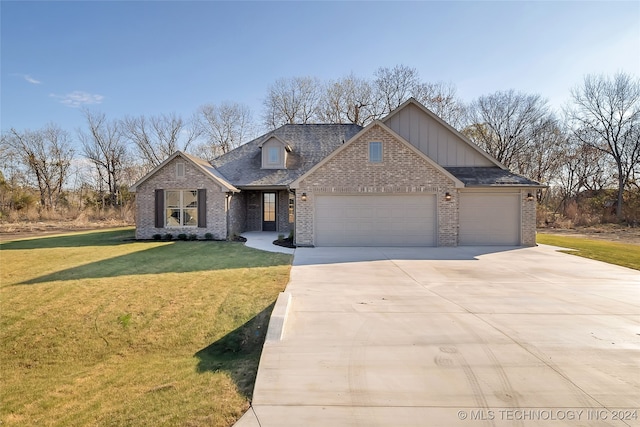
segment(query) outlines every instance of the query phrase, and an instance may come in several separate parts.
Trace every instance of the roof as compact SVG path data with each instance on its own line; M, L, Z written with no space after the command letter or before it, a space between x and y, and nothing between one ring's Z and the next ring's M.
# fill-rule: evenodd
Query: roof
M205 175L213 180L218 184L230 191L235 192L239 192L239 190L225 179L221 174L212 167L210 163L203 159L185 153L180 151L176 151L164 161L130 187L130 191L135 192L138 186L148 179L172 160L179 156L187 160L204 173Z
M287 186L322 160L363 129L361 126L352 124L288 124L253 140L211 161L211 165L228 181L237 187ZM291 152L287 153L287 169L262 169L261 144L273 136L292 148Z
M526 186L545 187L542 184L511 172L508 170L497 167L445 167L446 170L464 183L465 187L491 187Z

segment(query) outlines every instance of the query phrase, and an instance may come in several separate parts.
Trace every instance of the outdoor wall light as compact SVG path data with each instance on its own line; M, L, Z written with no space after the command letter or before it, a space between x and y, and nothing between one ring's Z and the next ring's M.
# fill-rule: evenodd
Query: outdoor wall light
M446 192L445 195L445 200L447 201L451 201L452 197L450 193L448 192Z
M534 197L532 193L528 193L527 196L527 200L529 201L533 201L534 199Z
M307 201L307 195L304 191L301 196L301 200L303 201Z

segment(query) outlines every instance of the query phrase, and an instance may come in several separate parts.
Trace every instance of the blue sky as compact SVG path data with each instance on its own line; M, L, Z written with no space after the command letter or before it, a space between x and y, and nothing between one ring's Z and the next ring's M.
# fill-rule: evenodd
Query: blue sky
M370 79L377 67L401 64L418 69L423 82L444 81L454 83L463 101L500 90L512 89L544 95L556 109L568 100L570 89L580 83L585 74L625 72L640 76L640 2L320 2L216 2L212 1L16 2L1 1L1 101L0 120L2 129L36 129L52 122L73 133L84 124L81 107L103 112L110 118L176 113L188 118L201 104L233 101L248 105L258 120L268 87L279 77L314 76L326 81L352 73Z

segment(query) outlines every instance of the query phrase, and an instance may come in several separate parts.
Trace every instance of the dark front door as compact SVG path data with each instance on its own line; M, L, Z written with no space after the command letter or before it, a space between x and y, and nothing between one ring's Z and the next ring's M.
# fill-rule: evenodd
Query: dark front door
M262 231L276 231L276 193L263 193L263 222Z

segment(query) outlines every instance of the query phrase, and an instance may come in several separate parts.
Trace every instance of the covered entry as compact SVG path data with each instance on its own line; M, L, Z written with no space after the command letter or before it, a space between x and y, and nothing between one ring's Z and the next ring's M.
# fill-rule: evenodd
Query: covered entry
M436 198L434 194L403 195L360 195L317 195L315 203L315 246L435 246L437 241L436 224Z
M500 245L517 246L521 244L520 233L521 224L520 205L520 193L473 192L460 194L459 217L459 245Z

